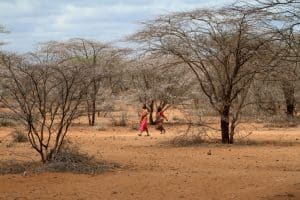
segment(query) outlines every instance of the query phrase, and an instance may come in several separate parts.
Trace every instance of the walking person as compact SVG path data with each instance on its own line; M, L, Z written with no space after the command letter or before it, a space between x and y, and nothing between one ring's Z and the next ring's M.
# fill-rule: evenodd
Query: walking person
M163 126L164 118L167 122L168 121L167 117L164 114L161 107L159 107L157 108L156 119L155 124L157 125L156 129L160 131L160 134L162 134L166 132L165 128Z
M142 108L140 123L140 129L139 127L140 134L139 132L138 136L142 136L142 134L144 131L148 134L145 136L151 136L149 135L148 126L148 115L147 117L148 113L147 108L145 104L144 104Z

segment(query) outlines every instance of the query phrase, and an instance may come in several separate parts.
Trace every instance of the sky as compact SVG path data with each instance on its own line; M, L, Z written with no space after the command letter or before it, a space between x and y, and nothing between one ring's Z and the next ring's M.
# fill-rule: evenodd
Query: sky
M0 24L6 27L10 32L9 34L0 34L0 40L8 43L0 48L3 50L21 53L34 51L39 43L54 40L59 41L77 37L105 42L112 42L117 43L127 36L135 32L140 27L139 22L151 19L158 15L170 13L176 11L185 11L198 8L219 7L233 3L235 0L0 0Z

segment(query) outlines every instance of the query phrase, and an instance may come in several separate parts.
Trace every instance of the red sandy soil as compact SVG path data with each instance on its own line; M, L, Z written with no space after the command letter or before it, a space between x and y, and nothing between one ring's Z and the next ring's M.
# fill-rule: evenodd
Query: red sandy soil
M98 175L91 175L64 173L21 174L0 176L0 200L23 199L68 199L72 200L81 199L98 200L121 199L141 199L145 200L168 199L198 199L209 200L242 199L282 200L287 199L300 200L300 127L292 128L265 128L261 125L247 126L248 131L254 132L247 139L255 140L252 145L225 145L214 143L207 143L196 146L178 147L167 145L167 141L180 133L179 129L184 129L184 125L168 125L166 135L161 135L151 126L150 131L151 137L138 137L136 131L128 127L111 127L104 131L100 131L86 126L75 126L70 130L68 138L79 145L82 151L87 152L99 159L120 163L123 167ZM0 128L0 161L13 159L29 161L29 157L35 159L40 159L28 143L18 144L8 147L10 139L9 134L12 128ZM207 155L210 150L212 155Z

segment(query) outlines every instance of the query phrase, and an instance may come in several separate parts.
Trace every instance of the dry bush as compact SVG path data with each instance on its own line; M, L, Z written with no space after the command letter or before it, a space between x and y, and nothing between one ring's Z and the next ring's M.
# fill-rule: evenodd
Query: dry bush
M9 160L11 161L0 161L0 175L9 174L18 174L26 172L29 169L34 168L32 167L36 164L33 162L20 162L13 160Z
M126 113L122 113L121 116L116 118L117 117L112 117L112 125L115 126L122 126L124 127L128 125L128 117Z
M50 162L45 165L44 164L40 170L42 172L68 172L84 174L98 174L113 168L119 167L121 166L115 163L109 163L104 161L100 161L96 160L93 156L90 156L87 154L80 152L78 147L67 143L63 145L61 150Z
M201 144L205 141L204 140L201 133L199 134L184 134L177 136L170 140L170 144L176 146L192 146Z
M31 173L54 172L67 172L83 174L99 174L105 171L116 168L120 167L120 165L116 163L109 163L105 161L97 161L94 157L84 153L80 152L78 147L70 144L71 143L65 143L62 147L61 151L54 158L48 162L44 164L36 162L26 162L8 161L4 161L0 162L0 174L6 174Z
M22 131L24 130L16 129L11 133L11 134L13 141L13 142L18 143L28 142L28 136Z
M139 129L139 124L135 123L134 123L132 124L131 125L131 130L138 131Z
M280 128L297 127L300 123L300 118L298 117L291 117L280 115L276 115L278 116L274 116L267 119L267 125L266 123L265 127L270 128Z
M201 144L205 142L205 136L207 136L207 132L205 128L203 127L189 125L185 132L177 136L176 136L169 141L169 145L170 144L173 146L192 146Z
M94 129L97 131L106 131L107 129L108 128L102 125L97 125L93 127L95 128Z
M0 113L0 127L9 127L16 126L18 124L19 120L19 118L13 114L11 113Z
M175 115L172 117L173 122L174 121L180 121L181 119Z
M190 122L185 118L187 117L181 118L177 116L175 114L171 119L173 120L168 123L177 124L186 124Z

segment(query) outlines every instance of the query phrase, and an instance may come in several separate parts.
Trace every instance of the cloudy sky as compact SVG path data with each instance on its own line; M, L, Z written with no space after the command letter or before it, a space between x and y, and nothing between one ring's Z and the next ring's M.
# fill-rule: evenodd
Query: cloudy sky
M0 41L4 41L9 44L1 47L2 49L21 53L34 50L35 46L40 42L52 40L64 40L75 37L81 37L89 39L93 39L105 42L117 42L125 36L134 32L139 27L138 22L153 18L155 16L161 14L169 13L173 11L183 11L196 8L205 7L214 7L232 3L235 0L0 0L0 25L3 25L12 33L0 35Z

